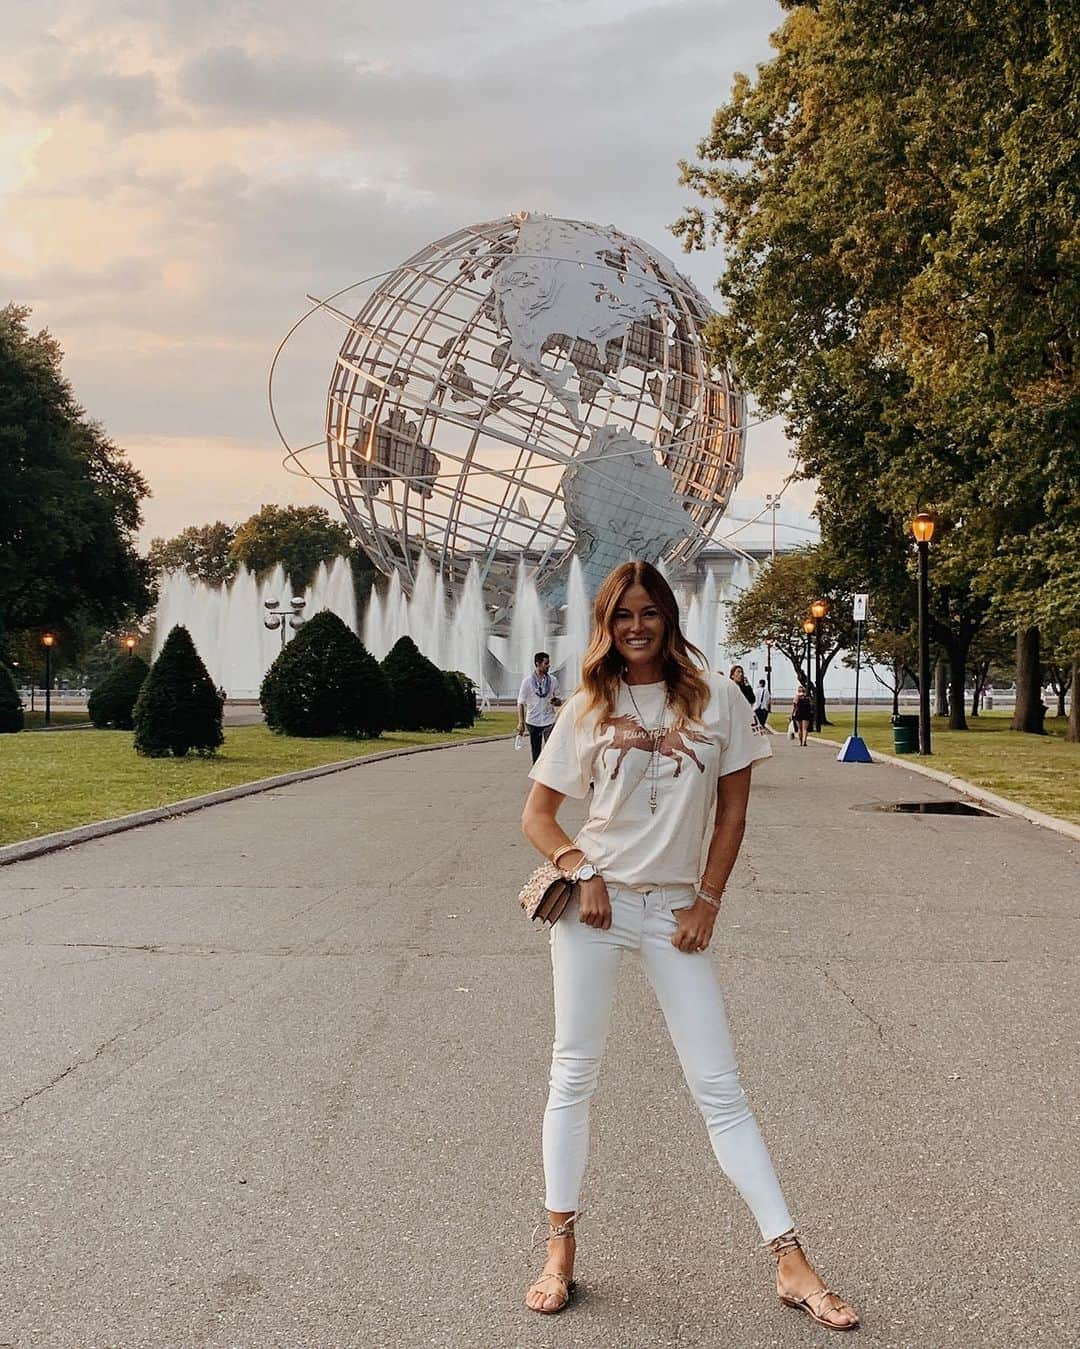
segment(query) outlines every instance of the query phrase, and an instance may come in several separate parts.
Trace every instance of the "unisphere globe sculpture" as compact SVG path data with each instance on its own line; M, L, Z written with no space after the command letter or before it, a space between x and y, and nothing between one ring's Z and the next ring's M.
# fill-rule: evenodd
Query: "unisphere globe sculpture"
M572 558L578 557L590 593L611 567L631 556L669 564L688 563L707 542L743 471L745 399L726 370L712 371L701 337L712 310L704 297L660 252L612 227L522 213L458 230L419 252L381 281L355 314L334 310L347 327L328 392L325 432L332 486L346 518L374 562L387 574L397 571L408 594L424 553L451 591L458 591L473 563L497 617L509 601L522 560L548 606L562 604Z

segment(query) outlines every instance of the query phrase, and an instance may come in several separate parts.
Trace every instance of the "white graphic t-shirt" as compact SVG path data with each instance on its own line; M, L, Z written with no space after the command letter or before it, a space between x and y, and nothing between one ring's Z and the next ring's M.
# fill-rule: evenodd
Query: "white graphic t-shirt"
M711 692L702 720L680 731L673 728L674 712L668 708L657 764L653 764L651 731L659 725L667 693L664 683L633 686L640 721L628 688L621 684L616 709L610 719L601 720L595 712L578 721L585 695L579 691L568 700L530 777L567 796L583 799L593 787L587 822L574 840L608 881L638 888L699 884L714 822L718 779L772 755L767 733L734 683L724 676L709 677ZM653 814L648 802L655 773L657 808Z

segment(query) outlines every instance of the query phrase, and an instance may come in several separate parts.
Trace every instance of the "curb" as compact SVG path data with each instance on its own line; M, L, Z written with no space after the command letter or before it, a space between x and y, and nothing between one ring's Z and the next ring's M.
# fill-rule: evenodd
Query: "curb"
M1076 841L1080 841L1080 826L1035 810L1010 799L1001 797L954 775L911 762L906 759L872 750L871 754L875 762L887 763L902 768L940 783L959 793L1007 814L1024 819L1035 825L1052 831ZM818 736L811 743L842 748L844 743Z
M237 785L206 794L123 816L45 835L0 847L0 867L27 860L76 845L141 827L296 783L326 776L380 761L416 754L514 739L513 734L473 738L455 742L407 747L330 763Z

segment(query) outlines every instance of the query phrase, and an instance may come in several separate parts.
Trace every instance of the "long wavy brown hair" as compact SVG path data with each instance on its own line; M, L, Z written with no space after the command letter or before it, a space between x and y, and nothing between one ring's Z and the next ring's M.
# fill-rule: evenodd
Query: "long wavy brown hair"
M583 659L581 687L585 695L580 717L597 710L603 719L614 715L625 664L615 646L613 634L614 617L626 591L637 583L645 589L663 618L665 631L662 653L663 675L678 728L700 719L711 694L703 671L707 668L706 658L698 648L688 642L681 630L678 603L668 583L659 570L647 561L621 563L606 577L595 598L593 633Z

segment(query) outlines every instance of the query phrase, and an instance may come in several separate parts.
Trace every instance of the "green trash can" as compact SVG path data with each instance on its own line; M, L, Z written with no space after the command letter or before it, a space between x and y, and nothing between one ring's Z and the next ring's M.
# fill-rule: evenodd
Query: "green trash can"
M919 719L917 715L900 714L892 718L893 747L896 754L906 754L918 752L918 737Z

